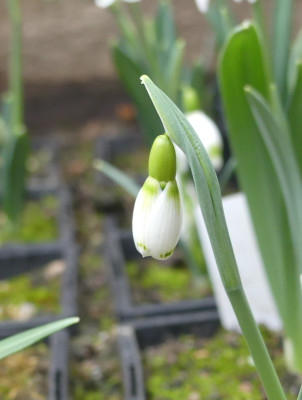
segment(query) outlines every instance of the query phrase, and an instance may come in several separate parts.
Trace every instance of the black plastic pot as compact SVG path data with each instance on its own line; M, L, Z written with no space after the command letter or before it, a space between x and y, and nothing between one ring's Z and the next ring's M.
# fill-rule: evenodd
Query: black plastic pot
M149 346L161 343L167 338L183 334L194 334L203 338L211 337L215 332L219 326L219 319L216 311L202 311L204 312L156 317L136 321L128 325L122 325L118 327L118 344L122 370L124 390L124 400L146 400L143 369L140 354L140 350Z
M105 222L105 227L106 241L104 251L105 259L108 270L109 279L114 299L114 306L116 315L120 321L132 321L137 319L158 316L166 316L177 314L185 314L194 312L198 312L210 310L216 310L216 305L214 297L210 296L199 300L186 300L168 303L150 304L137 305L133 304L130 286L128 278L126 274L126 268L125 264L126 260L132 260L140 256L136 249L133 241L131 232L118 229L116 220L112 217L108 217Z

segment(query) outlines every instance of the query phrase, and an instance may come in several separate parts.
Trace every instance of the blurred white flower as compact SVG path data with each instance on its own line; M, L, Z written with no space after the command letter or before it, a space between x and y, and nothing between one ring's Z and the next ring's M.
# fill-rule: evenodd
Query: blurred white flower
M246 0L251 4L256 3L257 0ZM237 3L240 3L244 0L232 0Z
M141 253L143 257L147 256L151 256L156 259L161 260L168 259L172 254L179 239L182 222L182 208L178 188L175 180L167 182L163 190L160 184L156 179L149 176L140 191L136 199L134 207L132 224L133 236L136 248Z
M208 154L213 166L215 170L219 170L223 164L223 155L222 157L223 145L221 135L217 126L211 118L207 116L204 112L200 111L194 111L186 114L187 119L199 137ZM188 164L185 156L183 152L175 144L175 148L177 160L177 171L182 174L188 170Z
M141 1L142 0L94 0L96 6L100 8L107 8L109 7L117 1L123 1L129 3L133 3Z
M196 4L196 5L198 9L201 13L206 13L208 9L210 1L211 0L195 0Z

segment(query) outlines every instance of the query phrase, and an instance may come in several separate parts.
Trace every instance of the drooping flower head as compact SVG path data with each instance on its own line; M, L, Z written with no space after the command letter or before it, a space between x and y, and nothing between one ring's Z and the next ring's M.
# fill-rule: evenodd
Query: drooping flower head
M95 5L100 8L107 8L111 6L115 3L121 0L99 0L95 0ZM122 0L123 1L127 3L133 3L141 1L142 0Z
M149 162L149 175L139 193L136 199L134 207L132 225L133 235L136 248L144 256L151 256L156 259L163 260L169 258L172 254L179 239L182 221L182 208L177 184L175 179L176 169L176 157L174 148L172 143L166 134L157 137L154 142L150 153Z
M210 0L195 0L196 5L198 9L201 13L206 13L208 10L210 4ZM258 0L246 0L251 4L252 4L256 2ZM244 0L232 0L237 3L240 3Z

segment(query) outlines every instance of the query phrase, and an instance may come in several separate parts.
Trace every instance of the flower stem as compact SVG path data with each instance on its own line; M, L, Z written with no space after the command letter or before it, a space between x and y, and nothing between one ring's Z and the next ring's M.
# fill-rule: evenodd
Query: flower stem
M256 368L261 380L268 398L270 400L286 400L286 398L272 362L265 344L258 327L253 317L245 295L241 287L236 290L230 291L229 290L228 295L246 340L251 354L255 363Z

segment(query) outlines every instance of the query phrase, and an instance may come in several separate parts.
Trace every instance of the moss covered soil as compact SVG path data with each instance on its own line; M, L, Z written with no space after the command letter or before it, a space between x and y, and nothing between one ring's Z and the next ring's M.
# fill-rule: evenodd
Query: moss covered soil
M58 200L53 196L48 195L38 200L27 200L21 214L20 220L16 226L11 224L5 215L0 211L0 245L15 243L34 243L38 242L51 241L56 239L58 234L58 230L56 218L58 207Z
M238 400L265 400L266 398L261 385L243 336L235 333L221 330L211 339L203 339L188 335L175 339L171 339L158 346L144 350L143 357L147 396L147 400L223 400L227 399ZM277 371L287 395L287 400L293 400L297 399L301 378L296 375L289 373L285 365L283 356L280 336L262 328L262 334L267 344Z

